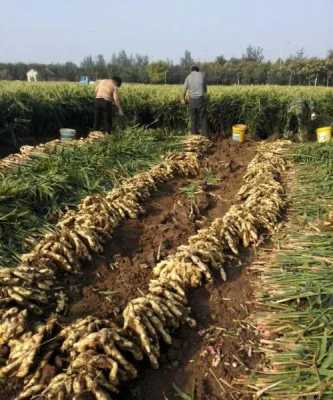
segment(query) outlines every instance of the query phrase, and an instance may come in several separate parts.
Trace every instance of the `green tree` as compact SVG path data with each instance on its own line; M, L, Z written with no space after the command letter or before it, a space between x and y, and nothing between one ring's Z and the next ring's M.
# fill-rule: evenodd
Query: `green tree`
M103 55L99 54L96 58L95 66L96 76L97 79L104 79L108 77L108 71L106 62Z
M189 72L191 68L191 67L194 63L194 61L192 57L191 53L189 50L185 50L184 57L182 57L180 61L180 65L184 70L185 72Z
M215 62L222 65L226 63L227 62L226 58L222 55L218 55L220 56L217 56Z
M148 73L149 79L151 83L166 83L167 81L167 76L169 69L169 65L167 62L163 61L158 61L150 64L149 63L148 69Z
M71 62L66 62L64 66L64 76L66 80L71 81L77 81L79 78L79 69L77 65L75 63Z
M249 45L246 50L246 52L243 56L242 58L246 61L251 61L259 63L263 62L264 59L263 48L262 48L258 46L256 47Z
M95 78L96 72L96 66L92 56L87 56L89 57L85 57L81 63L81 69L83 73L83 74L87 75L91 78Z

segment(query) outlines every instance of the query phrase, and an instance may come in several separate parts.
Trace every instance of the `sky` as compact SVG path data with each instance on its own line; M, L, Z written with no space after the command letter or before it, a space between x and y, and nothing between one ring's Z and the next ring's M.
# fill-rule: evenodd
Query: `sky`
M306 56L324 57L333 46L333 0L131 0L0 0L1 19L0 26L0 62L36 62L43 63L72 61L78 63L86 56L103 54L108 61L112 54L123 49L129 54L148 55L151 60L168 59L178 62L187 48L196 61L209 61L222 54L227 58L241 56L248 45L263 47L266 59L286 58L303 47Z

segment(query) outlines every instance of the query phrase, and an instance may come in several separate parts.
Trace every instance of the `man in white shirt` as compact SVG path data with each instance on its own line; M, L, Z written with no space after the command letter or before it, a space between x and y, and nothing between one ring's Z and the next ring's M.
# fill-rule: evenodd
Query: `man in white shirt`
M207 88L206 79L204 73L200 72L199 67L193 65L192 71L187 77L184 84L184 101L187 102L187 95L189 98L189 105L191 120L191 134L198 134L200 130L203 135L208 135L207 120L207 98L206 100L207 92Z

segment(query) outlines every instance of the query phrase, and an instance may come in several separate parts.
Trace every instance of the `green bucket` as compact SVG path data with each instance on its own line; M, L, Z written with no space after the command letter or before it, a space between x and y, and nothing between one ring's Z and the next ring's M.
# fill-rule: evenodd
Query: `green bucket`
M65 142L74 140L76 136L76 130L67 128L63 128L61 129L60 130L60 134L61 142Z

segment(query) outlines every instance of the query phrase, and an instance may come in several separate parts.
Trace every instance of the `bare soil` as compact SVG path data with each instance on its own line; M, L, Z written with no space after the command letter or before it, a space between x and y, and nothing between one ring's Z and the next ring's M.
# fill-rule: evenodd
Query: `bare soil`
M232 400L236 399L251 400L251 395L246 393L236 382L241 376L250 374L262 357L255 350L258 342L255 330L244 321L253 309L254 305L252 301L254 297L251 282L253 277L245 268L240 271L228 271L229 280L225 283L217 282L212 285L193 291L190 297L190 302L193 312L193 317L197 320L198 326L195 330L184 327L177 332L172 347L165 352L160 370L146 369L143 375L123 392L119 399L124 400L140 400L181 399L177 394L177 388L188 395L193 395L188 399L205 400Z

